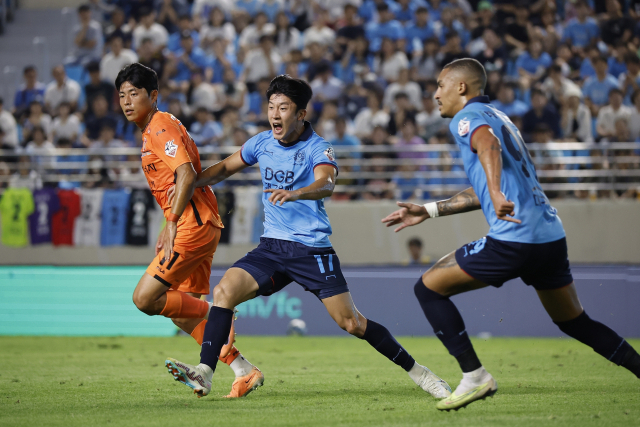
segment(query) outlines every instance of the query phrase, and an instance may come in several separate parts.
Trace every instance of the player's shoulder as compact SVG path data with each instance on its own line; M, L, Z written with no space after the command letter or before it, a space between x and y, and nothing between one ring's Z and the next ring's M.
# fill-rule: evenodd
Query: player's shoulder
M264 131L257 134L247 140L244 145L252 147L263 146L270 144L274 144L278 142L273 138L272 131L268 130L269 131Z

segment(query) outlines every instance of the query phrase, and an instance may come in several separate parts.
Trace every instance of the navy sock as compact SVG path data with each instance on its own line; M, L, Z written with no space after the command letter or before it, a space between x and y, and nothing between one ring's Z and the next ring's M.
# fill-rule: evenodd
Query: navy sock
M214 306L210 309L209 318L204 330L203 339L200 356L200 363L207 365L215 372L218 359L223 345L227 342L229 335L234 314L233 310Z
M367 318L367 327L363 336L361 339L365 340L380 353L399 366L408 371L414 366L415 361L412 357L395 339L385 327Z
M436 335L442 342L448 350L450 354L457 358L463 372L470 372L480 367L481 365L476 355L466 330L464 322L458 310L448 297L443 296L427 288L422 281L420 278L413 289L427 319L431 325Z
M579 316L574 319L563 322L554 322L563 332L581 342L593 348L594 351L617 365L622 365L630 349L633 350L631 346L621 337L614 331L605 325L592 319L583 311Z

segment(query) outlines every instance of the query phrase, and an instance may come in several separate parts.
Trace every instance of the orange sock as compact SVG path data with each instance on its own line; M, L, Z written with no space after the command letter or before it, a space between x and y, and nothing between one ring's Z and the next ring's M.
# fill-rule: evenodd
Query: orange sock
M231 364L240 354L239 350L234 346L233 346L230 352L227 356L223 357L219 357L219 360L227 364L227 365L231 365Z
M199 345L202 345L204 332L205 327L207 322L206 320L202 320L194 329L191 333L190 335L194 338Z
M209 310L209 304L205 301L188 295L182 292L173 290L169 290L166 294L166 303L160 315L170 318L204 318Z

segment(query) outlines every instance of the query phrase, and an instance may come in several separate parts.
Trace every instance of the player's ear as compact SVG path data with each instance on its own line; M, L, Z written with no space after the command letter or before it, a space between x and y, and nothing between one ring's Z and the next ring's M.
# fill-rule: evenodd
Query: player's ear
M150 94L150 97L152 101L152 103L156 103L157 102L158 94L158 90L152 90Z
M465 95L468 90L468 87L466 83L461 81L458 88L459 95Z
M300 121L304 121L305 117L306 117L307 111L306 109L302 109L298 111L297 116L297 120Z

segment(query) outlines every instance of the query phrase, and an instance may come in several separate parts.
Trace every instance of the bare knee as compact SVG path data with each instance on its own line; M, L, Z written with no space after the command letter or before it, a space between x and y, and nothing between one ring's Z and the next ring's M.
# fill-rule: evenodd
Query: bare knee
M214 305L219 307L232 309L236 306L235 301L236 297L231 290L231 287L226 284L225 282L221 282L214 288L213 293L213 297Z
M150 316L156 314L154 304L155 301L151 301L148 295L146 295L142 292L138 292L137 289L134 292L132 299L137 308L142 312Z
M362 337L365 332L366 327L366 323L356 317L350 317L348 318L342 318L338 324L341 328L350 334L358 337Z

